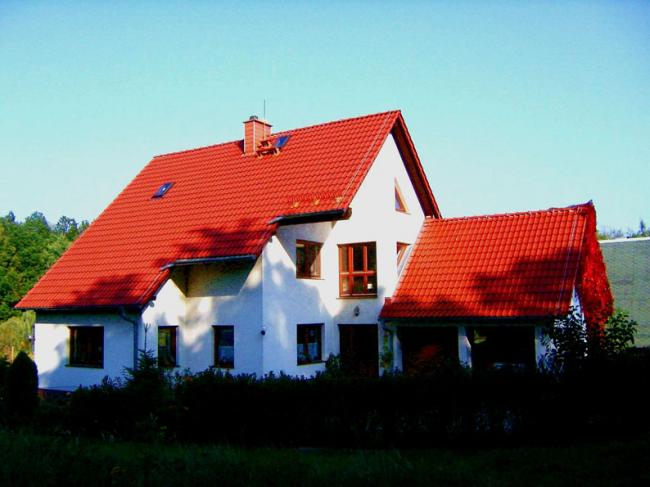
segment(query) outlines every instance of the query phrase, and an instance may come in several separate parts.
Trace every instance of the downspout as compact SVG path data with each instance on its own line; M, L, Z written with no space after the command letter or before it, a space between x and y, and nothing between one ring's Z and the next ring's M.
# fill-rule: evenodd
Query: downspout
M138 361L138 354L139 332L139 320L136 320L129 318L125 311L124 306L119 306L118 309L119 314L122 319L132 324L134 332L133 335L133 370L137 369Z

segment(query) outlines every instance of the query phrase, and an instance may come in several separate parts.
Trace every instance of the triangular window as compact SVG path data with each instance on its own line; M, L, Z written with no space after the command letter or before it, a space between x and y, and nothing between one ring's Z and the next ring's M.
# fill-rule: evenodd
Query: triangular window
M404 198L397 182L396 180L395 183L395 210L399 212L408 213L408 209L404 200Z

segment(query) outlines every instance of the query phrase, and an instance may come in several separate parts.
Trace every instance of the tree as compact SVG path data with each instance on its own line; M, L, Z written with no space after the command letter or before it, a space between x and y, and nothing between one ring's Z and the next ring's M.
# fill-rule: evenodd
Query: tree
M6 385L7 405L8 412L11 417L18 419L24 419L32 417L38 404L38 374L36 365L25 352L20 352L8 369Z
M8 357L11 361L21 351L32 354L31 338L33 333L33 328L35 321L35 313L32 311L28 311L12 317L0 324L0 356Z
M78 225L74 219L64 216L60 218L54 228L50 227L42 212L34 212L21 223L11 211L8 215L0 218L0 353L9 356L22 350L29 353L30 345L27 337L31 334L31 327L34 321L33 314L25 313L14 309L15 305L48 269L67 249L70 245L88 225L87 220Z

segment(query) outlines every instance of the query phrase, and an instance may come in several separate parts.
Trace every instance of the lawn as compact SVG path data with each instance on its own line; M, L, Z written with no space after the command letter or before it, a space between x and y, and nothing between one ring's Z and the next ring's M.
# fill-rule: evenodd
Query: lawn
M646 435L634 440L584 444L565 447L528 447L512 449L438 449L398 451L303 450L299 449L248 449L224 447L126 443L41 436L0 431L0 485L67 485L156 485L190 486L211 485L275 485L279 486L340 485L366 485L375 487L384 485L499 486L549 486L650 485L650 437Z

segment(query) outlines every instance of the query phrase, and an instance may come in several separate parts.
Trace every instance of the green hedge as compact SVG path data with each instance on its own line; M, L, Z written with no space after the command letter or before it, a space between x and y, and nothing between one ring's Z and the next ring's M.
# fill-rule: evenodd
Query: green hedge
M327 374L311 379L271 376L260 379L250 376L229 376L214 370L169 377L156 368L155 363L145 364L122 383L107 381L98 386L79 389L66 399L42 403L34 424L38 430L107 438L194 442L247 445L343 447L420 447L448 444L491 444L550 443L635 434L648 428L647 411L650 404L644 391L650 372L650 354L648 350L631 349L613 359L609 359L562 374L503 370L476 374L458 367L442 367L426 377L388 375L374 379L351 378Z

